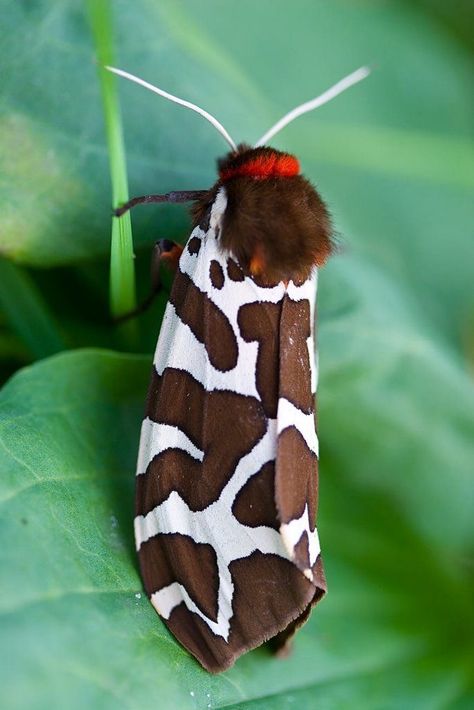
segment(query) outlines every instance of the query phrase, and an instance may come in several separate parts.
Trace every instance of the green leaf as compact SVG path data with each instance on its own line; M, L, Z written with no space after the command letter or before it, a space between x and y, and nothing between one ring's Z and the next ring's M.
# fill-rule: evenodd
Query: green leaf
M0 305L13 329L20 337L27 347L31 355L38 358L47 356L64 349L65 344L56 324L34 283L25 271L4 259L0 259Z
M321 376L318 397L321 461L320 530L330 593L298 636L294 656L282 663L260 649L241 658L233 669L220 677L207 676L170 636L142 594L132 537L134 466L150 358L93 350L65 353L20 371L2 390L0 405L0 565L0 631L5 658L0 665L2 701L6 708L157 708L328 709L471 708L474 704L471 666L474 632L472 604L472 480L474 321L470 99L472 57L441 25L406 2L354 3L344 0L263 0L252 2L116 0L113 4L119 65L213 112L237 140L255 140L281 115L362 64L375 63L372 76L333 103L289 126L276 140L276 146L297 153L305 170L329 203L346 249L321 273L318 318ZM8 318L0 316L0 355L10 371L14 361L25 361L34 344L40 357L57 348L56 322L67 345L96 344L114 348L115 337L106 316L105 265L90 260L109 253L111 203L108 160L93 42L84 4L39 0L2 7L2 94L0 98L0 252L13 261L57 269L16 271L22 278L2 284L6 309L20 339L6 328ZM125 82L119 86L132 194L205 187L215 180L214 160L227 149L221 138L201 118ZM181 207L138 208L133 217L136 246L150 245L157 237L184 238L189 224ZM142 352L152 352L165 294L140 324ZM137 286L146 294L146 263Z
M468 585L471 515L469 500L472 385L414 326L406 303L374 274L348 258L333 269L334 295L344 288L349 304L344 315L321 317L322 379L320 401L322 456L320 527L330 592L297 639L294 656L285 662L274 659L262 648L243 657L234 668L218 678L206 674L170 636L144 596L137 571L132 538L134 461L149 369L149 358L93 350L59 355L22 371L4 389L0 407L2 524L1 566L4 571L0 603L2 636L9 651L9 665L0 667L1 688L6 706L20 696L26 708L83 707L205 708L210 707L281 708L294 700L296 706L333 708L402 707L442 707L467 698L474 623ZM367 297L375 292L391 309L388 313Z
M223 10L219 0L160 2L118 0L112 4L117 64L180 96L200 104L216 115L237 140L254 141L287 110L321 91L360 64L374 63L373 76L320 110L299 119L276 138L277 146L298 153L305 173L315 181L334 213L337 229L353 248L410 289L440 335L457 346L471 337L474 302L471 268L474 250L469 228L473 215L470 193L473 185L470 90L472 59L467 49L422 12L404 2L350 3L345 0L296 0L289 9L285 0L244 0ZM0 51L4 72L0 111L0 253L29 265L61 265L109 253L111 198L107 151L94 45L84 3L77 6L58 1L37 0L33 3L8 3L2 14L4 36ZM123 80L119 85L131 194L206 187L215 181L215 159L228 149L221 137L200 117ZM182 240L190 227L182 206L138 207L133 216L135 248L154 242L158 236ZM457 279L445 278L448 269Z
M114 208L127 201L129 196L127 180L125 150L121 116L116 87L116 79L104 67L114 64L112 10L109 0L94 0L87 5L97 53L99 79L102 93L112 186L112 199ZM113 316L118 317L132 311L136 306L133 244L130 213L126 213L122 219L112 219L112 229L110 275L110 305Z

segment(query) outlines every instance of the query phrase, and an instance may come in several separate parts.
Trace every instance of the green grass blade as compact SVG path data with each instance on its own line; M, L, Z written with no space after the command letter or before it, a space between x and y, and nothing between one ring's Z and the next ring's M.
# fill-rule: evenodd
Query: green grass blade
M125 152L120 109L116 88L116 78L104 68L104 64L114 64L112 17L110 2L106 0L89 0L88 5L89 15L97 54L99 79L101 88L109 156L112 190L112 199L114 207L128 200L128 191ZM110 308L113 316L119 316L134 309L136 301L133 245L130 214L128 213L119 219L113 217L112 225L110 276Z

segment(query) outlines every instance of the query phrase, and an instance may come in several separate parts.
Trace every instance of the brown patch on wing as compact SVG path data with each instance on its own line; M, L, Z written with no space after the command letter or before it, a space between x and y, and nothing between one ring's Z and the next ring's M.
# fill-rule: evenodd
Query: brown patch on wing
M292 280L293 284L298 287L298 286L302 286L305 283L306 279L307 278L299 277L294 277Z
M310 529L314 531L317 505L318 471L318 461L316 456L308 447L302 435L293 425L282 431L279 435L277 445L276 482L276 503L281 523L286 523L301 516L307 503L309 513Z
M192 485L200 481L200 471L201 463L186 452L180 449L167 449L152 459L147 468L146 473L136 476L136 500L135 515L145 515L166 500L174 489L187 499L184 495ZM193 500L195 504L199 501Z
M230 565L234 586L233 614L228 642L213 634L202 619L188 610L183 603L176 607L165 622L175 636L198 660L209 671L215 673L223 671L232 665L238 656L246 651L256 647L290 626L293 634L295 625L301 618L300 625L308 617L310 607L322 596L322 591L315 588L291 562L276 555L264 554L257 551L248 557L234 561Z
M277 413L279 382L279 348L281 303L257 303L244 304L239 310L238 317L238 324L242 338L247 342L258 341L258 349L256 379L256 387L268 418L275 418Z
M254 273L250 265L248 269L243 268L233 259L230 256L227 260L227 273L229 278L234 281L239 282L244 281L247 275L258 286L265 288L272 288L280 282L274 280L272 281L267 278L264 273Z
M262 288L273 288L281 282L274 279L270 279L264 274L266 273L262 273L258 275L251 275L253 282L258 286Z
M280 375L279 396L287 399L306 414L314 412L314 402L311 390L311 368L307 340L311 334L310 305L308 300L294 301L285 296L281 307L280 334Z
M295 566L292 562L276 555L262 553L257 551L248 557L233 561L230 566L234 584L234 618L231 629L230 642L234 636L242 638L259 638L264 641L282 630L310 603L315 591L313 586Z
M312 601L300 615L281 632L271 639L269 645L272 651L278 656L284 658L291 652L292 643L292 639L297 630L307 621L312 609L323 597L327 591L327 587L322 565L321 557L319 555L312 569L313 573L313 583L315 587L315 594Z
M318 555L315 563L312 568L314 584L323 591L323 593L327 591L327 584L324 572L321 555Z
M309 543L308 532L305 530L297 543L294 548L295 556L298 560L300 565L305 569L310 569Z
M162 619L171 632L176 638L199 662L206 670L212 673L219 673L231 666L235 660L235 656L231 649L222 637L214 635L205 622L197 615L188 610L184 602L173 609L169 619Z
M219 290L223 288L225 282L225 278L223 270L220 264L217 260L212 260L209 269L209 274L211 282L213 287Z
M150 398L147 414L153 421L178 427L205 454L202 463L177 450L166 450L153 459L145 473L137 477L137 514L145 514L150 511L149 504L156 505L166 499L172 490L176 490L193 510L203 509L218 498L223 488L231 477L240 459L252 449L265 433L267 424L261 404L254 398L223 390L208 391L186 371L168 368L163 373L158 391L153 378L151 387L158 396Z
M211 364L220 371L230 371L236 366L238 357L238 347L236 338L230 322L225 315L210 299L204 292L197 288L189 276L179 270L175 277L170 299L180 319L189 326L198 341L205 345Z
M197 543L189 536L175 534L159 534L142 544L138 553L142 575L146 592L150 597L153 593L174 582L182 584L198 607L211 619L217 620L218 606L218 594L219 580L216 554L212 546L207 544Z
M245 275L241 268L234 259L228 257L227 262L227 273L229 278L233 281L239 282L244 281Z
M252 476L239 492L236 497L232 507L232 511L237 520L243 524L251 527L266 526L278 530L279 526L278 517L275 502L275 466L273 460L265 464L257 473Z
M156 408L157 404L160 400L160 394L162 381L162 377L158 374L153 363L146 399L145 410L145 416L153 419L156 412Z
M189 241L187 245L188 250L191 255L196 255L199 253L201 246L201 241L202 240L197 237L192 237Z

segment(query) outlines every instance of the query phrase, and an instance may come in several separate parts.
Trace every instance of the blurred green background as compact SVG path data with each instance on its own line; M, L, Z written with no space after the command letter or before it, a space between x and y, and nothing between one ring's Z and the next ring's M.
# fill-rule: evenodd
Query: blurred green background
M104 17L94 37L90 26L107 4L48 0L2 1L0 107L0 373L5 382L0 401L1 696L4 708L241 708L247 710L362 708L474 708L473 675L472 525L474 304L472 97L473 4L469 2L370 0L231 0L111 2L113 25ZM108 308L111 192L107 146L96 56L108 52L113 39L116 64L214 112L236 140L254 141L287 110L317 94L361 64L374 64L373 76L318 111L300 119L277 136L274 146L295 153L329 205L345 248L321 274L318 319L321 374L318 394L321 465L319 525L330 593L298 637L294 655L283 663L259 648L222 676L210 677L172 640L142 593L132 541L133 475L138 435L151 358L165 297L126 331L112 326ZM226 144L201 118L125 82L111 82L120 94L130 194L206 188L215 181L215 159L226 151ZM139 207L133 217L138 297L147 293L150 245L159 237L184 240L190 227L185 207Z

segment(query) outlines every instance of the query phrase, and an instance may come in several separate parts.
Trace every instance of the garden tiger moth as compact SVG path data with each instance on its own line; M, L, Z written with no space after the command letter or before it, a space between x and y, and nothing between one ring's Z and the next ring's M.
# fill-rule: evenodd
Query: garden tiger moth
M333 252L331 221L327 208L315 188L301 174L297 158L267 146L267 141L294 118L319 106L368 75L367 67L356 71L319 96L288 113L252 147L236 143L211 114L124 71L107 66L112 71L197 112L213 124L232 149L218 164L218 178L212 189L135 198L115 211L117 217L140 202L192 202L193 230L183 250L165 240L158 244L158 259L174 265L176 273L156 347L139 448L136 483L135 537L143 582L151 602L175 637L211 673L229 668L241 654L270 640L273 650L284 656L292 637L327 590L316 526L318 451L314 407L317 375L313 330L317 271Z

